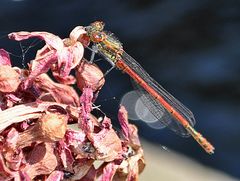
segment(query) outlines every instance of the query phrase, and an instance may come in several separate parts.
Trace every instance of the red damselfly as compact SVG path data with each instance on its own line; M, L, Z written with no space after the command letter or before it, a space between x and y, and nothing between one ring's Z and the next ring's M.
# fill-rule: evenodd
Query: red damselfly
M198 132L192 127L195 125L195 120L192 112L180 102L169 93L160 85L141 67L137 61L129 55L123 50L122 43L118 39L114 37L112 33L104 31L104 23L100 21L97 21L84 28L86 31L90 39L93 44L92 48L93 52L91 59L92 61L94 57L94 53L98 53L104 57L107 61L111 63L113 67L116 67L126 73L134 80L136 88L141 91L145 93L142 100L151 113L158 119L160 119L161 123L168 127L176 133L184 137L191 135L203 148L206 152L210 154L214 153L214 147Z

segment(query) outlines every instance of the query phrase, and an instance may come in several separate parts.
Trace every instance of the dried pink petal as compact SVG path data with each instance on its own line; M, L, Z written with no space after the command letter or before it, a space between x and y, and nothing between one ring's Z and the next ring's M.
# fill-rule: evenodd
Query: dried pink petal
M128 181L138 181L138 174L139 176L138 167L138 162L136 161L130 161L129 168L129 172L127 178Z
M129 164L128 173L129 171L127 179L130 181L135 180L137 181L138 179L139 173L141 173L141 172L144 168L145 167L145 163L141 161L143 161L143 154L142 150L143 149L139 150L137 154L129 158L128 162Z
M0 133L6 128L10 125L14 123L18 123L28 119L34 119L38 118L42 116L42 113L39 113L47 109L48 106L52 104L57 104L55 103L44 103L40 104L36 103L27 103L29 104L24 104L18 105L0 112L1 121L0 124Z
M10 108L17 104L21 102L21 98L20 98L13 94L16 94L16 92L11 92L13 93L5 93L0 95L0 107L2 110L6 110L4 109Z
M46 180L47 181L59 181L63 180L64 173L61 171L53 171L48 177Z
M51 68L52 64L56 63L57 59L57 55L55 50L51 50L42 56L35 59L36 60L31 61L30 68L31 71L30 72L29 76L27 78L24 83L24 89L28 88L32 83L32 81L39 75L48 72L49 69Z
M141 147L141 145L138 135L138 130L136 126L132 124L129 124L129 136L130 134L129 140L129 144L135 149L137 149Z
M73 180L79 180L81 179L87 174L91 167L94 161L95 160L89 159L83 158L85 159L79 159L75 161L74 165L75 165L73 169L75 174L74 175L74 176L70 178Z
M5 139L6 143L5 141L5 147L6 145L8 149L9 148L14 149L16 146L17 142L19 138L19 133L15 128L11 128L8 133Z
M102 72L99 68L99 67L94 64L90 64L85 60L83 61L82 61L80 65L77 67L76 72L76 76L78 88L81 90L83 90L84 87L91 87L93 90L95 92L101 89L105 82L104 76Z
M28 181L32 181L30 177L29 178L28 174L23 171L20 170L20 172L19 170L20 180Z
M120 108L118 114L118 118L121 128L123 135L127 141L129 138L130 131L129 129L128 116L127 112L124 106L120 106Z
M15 32L11 33L8 35L9 39L11 39L19 41L28 39L32 37L36 37L44 40L49 47L57 50L61 50L63 47L64 46L62 40L57 36L53 34L46 32L30 32L22 31L20 32Z
M81 118L79 123L80 128L87 133L89 132L93 132L93 125L94 125L90 118L90 113L92 110L92 109L93 90L90 88L85 87L87 88L83 88L83 90L82 94L80 98L81 106Z
M31 80L42 73L46 73L52 66L53 64L57 63L57 70L60 77L67 77L72 69L78 65L81 60L83 56L84 49L82 44L80 42L72 41L66 41L65 45L63 40L61 39L57 36L47 32L16 32L14 33L10 33L9 36L10 39L18 40L18 41L26 39L33 37L37 37L44 40L45 41L47 46L43 47L42 51L37 53L36 59L32 61L31 66L31 72L29 76L29 80L25 83L25 87L27 87Z
M128 119L128 115L126 110L124 106L120 106L120 108L118 114L118 119L121 126L121 129L124 136L127 142L135 149L137 149L141 146L138 135L138 131L136 126L132 124L129 124Z
M7 65L0 65L0 92L8 93L9 92L15 92L17 89L20 83L20 76L11 66Z
M80 42L86 47L90 44L90 40L89 36L87 36L86 32L84 28L85 27L79 26L78 26L74 28L71 32L69 36L71 40L76 41L74 42L78 41Z
M71 69L75 67L79 64L83 57L84 49L83 45L81 45L83 44L77 41L78 42L76 42L69 38L67 38L63 40L64 44L66 48L70 53L73 56L71 61L69 61L70 67Z
M118 165L117 171L115 177L114 175L114 180L138 180L138 175L142 172L145 167L145 163L143 155L143 151L141 148L137 150L134 155L133 155L127 159L122 161L120 165Z
M95 181L96 179L96 173L97 175L96 170L93 165L92 165L88 172L81 180L82 181Z
M10 93L8 95L7 93L5 97L9 100L14 103L17 103L21 101L21 99L15 95Z
M31 71L29 77L29 78L33 78L32 79L43 73L45 73L49 70L52 65L52 64L56 63L57 59L57 55L55 50L52 50L48 52L43 55L44 56L38 57L31 62L30 67Z
M38 175L44 175L52 173L58 165L57 158L55 155L54 151L54 147L52 144L46 143L42 143L37 145L36 145L29 155L27 160L25 161L27 162L25 168L22 170L24 171L28 174L31 179Z
M6 164L8 167L9 168L12 170L17 171L19 170L22 163L23 158L23 154L22 150L15 150L7 149L9 150L5 150L3 153L5 160Z
M102 160L108 162L118 158L122 152L122 147L121 142L115 131L112 128L109 118L105 117L103 122L103 126L105 126L97 133L88 133L88 135L87 135L90 141L91 141L95 148L97 153L96 155L97 159Z
M72 171L72 165L74 161L73 155L72 155L71 151L66 143L62 140L58 142L58 145L57 150L59 154L60 158L64 168Z
M52 70L52 72L54 79L58 82L62 84L69 85L75 84L76 82L76 78L74 76L70 75L63 77L58 74L59 73Z
M105 181L110 180L108 181L112 180L116 172L117 168L117 167L114 162L112 162L108 163L103 169L103 172L101 176L100 181Z
M72 39L74 41L78 41L81 35L86 34L86 32L83 26L78 26L74 28L71 32L69 36L71 40Z
M5 141L6 141L3 146L2 153L5 159L5 162L6 164L11 170L18 171L22 163L23 158L23 154L22 150L19 150L15 149L16 147L19 136L18 132L15 128L11 128L6 137Z
M1 152L0 155L0 174L1 172L0 176L0 180L10 180L14 178L19 179L19 174L17 172L13 171L6 165L5 160Z
M86 139L86 135L80 128L77 132L77 130L72 130L68 129L65 135L66 143L69 145L74 146L72 147L76 148L83 143Z
M53 82L47 74L42 74L35 79L35 84L38 88L39 89L46 93L52 94L51 95L57 103L61 103L69 105L78 106L80 105L79 97L75 90L71 87L70 86L57 83Z
M11 66L10 56L9 55L7 51L3 49L0 49L0 67L2 65L6 65Z
M66 47L61 50L61 52L58 52L58 72L61 77L65 77L66 76L70 74L68 73L70 73L73 60L74 59L71 47Z

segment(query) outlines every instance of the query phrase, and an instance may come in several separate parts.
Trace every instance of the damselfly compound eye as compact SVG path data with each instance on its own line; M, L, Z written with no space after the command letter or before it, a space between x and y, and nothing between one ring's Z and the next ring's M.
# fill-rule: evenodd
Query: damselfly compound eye
M105 36L104 35L104 34L99 32L97 33L93 33L92 36L92 40L97 43L103 41Z

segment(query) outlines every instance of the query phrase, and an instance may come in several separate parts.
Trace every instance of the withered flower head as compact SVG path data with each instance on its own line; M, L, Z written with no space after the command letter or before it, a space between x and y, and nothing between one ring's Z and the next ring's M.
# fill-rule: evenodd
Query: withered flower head
M36 37L44 40L46 45L37 52L35 59L30 62L29 69L12 68L8 53L4 50L0 48L0 153L0 180L46 180L50 181L71 180L138 180L138 176L142 171L145 166L142 147L138 138L137 129L134 125L128 123L127 113L123 106L120 108L118 118L121 126L121 130L117 132L113 127L111 121L106 115L103 117L95 117L92 113L94 101L105 82L104 75L98 66L89 62L83 58L84 47L88 46L89 39L84 28L80 26L74 29L68 38L62 40L60 37L47 32L16 32L9 34L9 38L19 41L33 37ZM55 80L52 80L47 74L50 69ZM69 74L73 69L75 72L75 76ZM81 90L81 95L79 95L77 88ZM99 21L99 27L104 26Z

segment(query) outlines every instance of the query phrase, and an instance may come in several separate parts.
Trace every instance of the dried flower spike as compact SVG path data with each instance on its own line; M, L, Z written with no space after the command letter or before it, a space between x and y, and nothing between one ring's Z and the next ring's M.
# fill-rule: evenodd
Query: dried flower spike
M104 114L104 118L98 115L96 116L92 115L94 108L92 105L105 82L104 75L97 65L91 63L83 58L84 47L88 46L90 42L89 36L86 32L84 27L79 26L73 30L68 38L62 39L57 36L47 32L17 32L9 34L9 38L19 41L33 37L36 37L44 40L46 44L43 48L38 51L34 59L29 65L29 69L12 68L9 55L5 50L0 49L0 143L0 180L24 180L28 181L33 180L45 181L76 180L88 181L134 180L138 180L138 176L145 166L143 155L143 151L137 135L137 128L133 125L128 123L128 117L126 111L122 106L119 111L119 120L121 127L120 131L116 132L113 127L110 119ZM54 82L46 73L50 70L55 80ZM81 91L81 97L75 88L73 85L76 84ZM71 70L75 70L75 75L69 75Z

